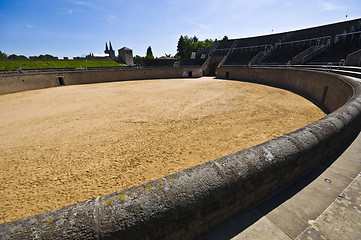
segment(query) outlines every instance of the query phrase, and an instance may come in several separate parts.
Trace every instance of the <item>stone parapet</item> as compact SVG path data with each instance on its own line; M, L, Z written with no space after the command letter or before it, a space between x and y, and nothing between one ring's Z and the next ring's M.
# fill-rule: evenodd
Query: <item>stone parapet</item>
M325 117L293 132L241 151L144 184L41 214L0 225L0 239L179 239L192 239L265 198L282 187L301 176L332 153L350 137L361 121L361 85L349 78L327 73L288 69L220 67L217 72L217 78L227 78L238 81L242 80L281 87L308 97L332 113ZM80 78L78 83L84 83L85 78ZM102 78L108 77L99 73Z

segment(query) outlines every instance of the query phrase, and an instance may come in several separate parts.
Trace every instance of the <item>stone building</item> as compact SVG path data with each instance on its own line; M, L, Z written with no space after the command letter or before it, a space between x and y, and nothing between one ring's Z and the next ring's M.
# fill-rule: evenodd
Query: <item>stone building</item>
M106 44L106 48L104 52L106 54L108 54L111 59L115 60L115 52L112 47L110 40L109 42L109 49L108 46L107 42Z
M124 47L118 50L118 54L119 60L129 66L133 66L134 64L133 59L133 55L132 50L126 47Z

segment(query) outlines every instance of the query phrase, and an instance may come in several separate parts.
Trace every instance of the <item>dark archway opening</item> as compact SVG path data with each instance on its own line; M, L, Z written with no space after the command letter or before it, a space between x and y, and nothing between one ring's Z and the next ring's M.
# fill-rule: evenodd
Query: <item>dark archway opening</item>
M58 81L58 84L61 86L65 86L64 77L63 76L59 76L57 77Z

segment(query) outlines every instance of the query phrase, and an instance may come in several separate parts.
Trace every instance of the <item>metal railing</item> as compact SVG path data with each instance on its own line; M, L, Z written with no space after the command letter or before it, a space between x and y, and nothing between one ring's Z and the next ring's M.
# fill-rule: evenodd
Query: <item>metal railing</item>
M345 30L342 34L336 34L335 37L334 42L335 44L339 42L341 37L342 39L343 37L343 41L345 41L347 36L351 35L352 39L350 40L353 41L353 38L355 34L360 34L359 40L361 40L361 31L351 32L347 33Z
M308 43L309 46L317 46L324 45L328 46L330 44L331 40L331 36L322 36L324 37L308 38L310 39L297 40L288 42L276 43L275 46L276 50L279 47L285 46L289 46L293 47L296 44L298 48L299 44L302 44L303 46Z

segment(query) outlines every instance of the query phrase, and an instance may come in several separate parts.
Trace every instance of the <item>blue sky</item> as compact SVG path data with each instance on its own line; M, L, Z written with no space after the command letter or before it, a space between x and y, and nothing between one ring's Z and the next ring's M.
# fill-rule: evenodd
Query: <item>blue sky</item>
M0 51L10 54L30 56L44 54L51 54L60 58L67 57L82 56L92 53L103 53L105 46L105 42L111 41L114 49L118 49L125 46L133 49L133 54L144 56L148 46L151 46L155 56L159 57L165 54L175 54L178 40L180 35L197 36L201 41L207 38L220 39L226 35L230 38L236 38L269 34L299 29L332 23L345 20L347 15L349 20L361 17L361 0L355 0L226 0L111 0L0 0Z

